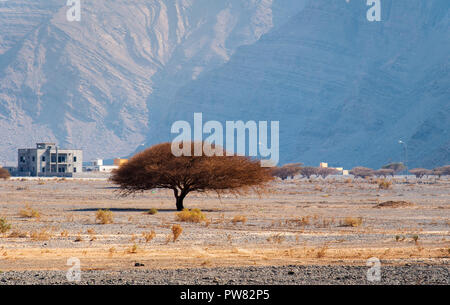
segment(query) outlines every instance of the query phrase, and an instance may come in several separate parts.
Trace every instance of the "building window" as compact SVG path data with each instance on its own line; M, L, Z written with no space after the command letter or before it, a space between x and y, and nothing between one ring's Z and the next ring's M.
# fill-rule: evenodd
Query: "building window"
M45 156L42 156L42 162L45 162Z
M42 169L43 174L44 173L46 172L46 168L44 166Z
M35 157L33 155L32 159L33 163L35 161Z
M73 172L76 173L77 172L77 168L75 167L74 166Z
M77 157L75 155L73 158L73 162L77 162Z
M51 162L55 163L56 161L56 154L52 154L51 157Z

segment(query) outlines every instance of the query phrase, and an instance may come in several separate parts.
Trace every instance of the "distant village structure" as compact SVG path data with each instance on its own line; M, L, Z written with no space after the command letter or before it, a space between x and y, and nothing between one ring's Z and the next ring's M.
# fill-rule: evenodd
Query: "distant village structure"
M113 165L104 165L103 160L104 159L97 159L83 166L83 171L86 172L92 172L110 173L115 169L120 168L118 167L128 162L128 159L124 159L116 158L114 161Z
M107 176L115 169L128 162L128 159L116 158L112 165L105 165L102 159L97 159L91 162L83 162L83 151L79 149L61 149L54 143L36 143L36 148L30 148L18 149L18 160L17 167L7 166L3 167L8 170L12 176L27 177L88 177L103 177Z
M340 174L344 175L345 176L349 175L349 170L345 170L341 167L335 167L337 168L333 168L341 173ZM319 165L320 168L328 168L328 163L324 162L321 162Z
M59 149L55 143L37 143L35 148L18 149L18 164L15 175L20 176L34 176L38 177L55 176L70 177L75 173L82 172L83 153L82 150L76 149Z

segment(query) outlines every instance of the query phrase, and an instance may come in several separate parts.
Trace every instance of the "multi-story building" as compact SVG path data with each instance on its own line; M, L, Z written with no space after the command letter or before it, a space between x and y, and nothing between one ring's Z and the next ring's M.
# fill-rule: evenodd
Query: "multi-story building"
M55 143L37 143L36 148L26 149L18 149L18 166L17 171L19 176L72 176L73 173L82 172L82 150L72 149L59 149Z

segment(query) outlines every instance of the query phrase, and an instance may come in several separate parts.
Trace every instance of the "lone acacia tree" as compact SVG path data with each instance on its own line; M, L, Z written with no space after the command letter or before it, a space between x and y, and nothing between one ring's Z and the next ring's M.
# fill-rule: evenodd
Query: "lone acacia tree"
M261 167L260 161L243 156L234 155L230 156L221 148L212 146L217 154L213 156L194 156L193 149L195 143L185 142L179 146L191 144L191 156L173 156L171 149L171 143L164 143L153 146L133 156L128 163L120 166L110 177L113 182L119 185L123 195L129 195L134 193L157 188L173 190L176 201L176 206L178 211L184 210L183 201L188 194L194 191L199 192L214 191L219 194L226 191L241 193L251 189L262 189L267 182L273 180L270 168ZM222 151L222 157L217 152Z

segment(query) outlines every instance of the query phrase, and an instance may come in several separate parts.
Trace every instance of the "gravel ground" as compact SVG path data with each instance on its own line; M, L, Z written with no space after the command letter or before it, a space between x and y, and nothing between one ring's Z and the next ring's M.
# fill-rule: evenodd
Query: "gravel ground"
M367 280L367 266L270 266L268 267L213 268L166 270L149 270L136 268L132 270L112 271L83 271L80 284L110 285L114 284L123 285L163 285L167 284L174 285L196 285L200 284L207 285L221 284L226 285L272 285L276 284L283 285L336 284L334 285L373 284ZM416 285L426 285L433 284L450 285L450 279L449 275L450 265L406 265L404 266L385 266L381 268L381 281L374 284L401 285L409 284ZM13 271L0 273L0 285L45 284L69 284L65 273L60 271Z

